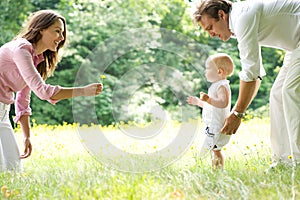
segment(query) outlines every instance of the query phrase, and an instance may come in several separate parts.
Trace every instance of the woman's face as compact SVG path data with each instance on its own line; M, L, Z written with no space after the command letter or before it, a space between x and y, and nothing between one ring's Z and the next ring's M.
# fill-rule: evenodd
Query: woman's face
M39 46L40 44L43 48L45 50L57 51L57 48L60 42L64 40L63 32L65 31L64 28L64 24L62 20L61 19L57 19L54 24L48 27L48 28L41 31L42 38L41 39L39 42Z

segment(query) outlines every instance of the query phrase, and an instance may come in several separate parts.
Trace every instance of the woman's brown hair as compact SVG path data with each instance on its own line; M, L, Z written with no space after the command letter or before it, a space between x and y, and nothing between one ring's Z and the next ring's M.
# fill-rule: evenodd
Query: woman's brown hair
M55 23L59 19L63 21L64 27L64 33L63 31L64 40L59 43L57 48L56 51L46 50L43 54L45 60L38 64L37 69L43 79L46 80L48 76L52 76L55 70L56 66L59 61L59 57L58 53L59 49L63 47L65 43L66 39L66 21L64 17L57 13L51 10L42 10L34 13L30 16L26 27L20 33L17 37L19 37L27 39L30 43L35 44L40 40L42 36L39 32L45 29L46 29Z

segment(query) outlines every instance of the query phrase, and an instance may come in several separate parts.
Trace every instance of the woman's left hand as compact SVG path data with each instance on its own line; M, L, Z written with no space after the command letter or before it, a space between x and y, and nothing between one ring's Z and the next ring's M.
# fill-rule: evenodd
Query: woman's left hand
M22 159L26 158L30 156L32 151L32 146L30 140L30 138L24 138L24 147L25 145L24 155L23 153L20 157L20 159Z

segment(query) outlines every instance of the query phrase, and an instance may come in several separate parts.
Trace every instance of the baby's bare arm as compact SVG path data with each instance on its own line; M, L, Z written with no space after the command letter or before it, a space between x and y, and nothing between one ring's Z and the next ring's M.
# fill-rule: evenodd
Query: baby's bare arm
M197 97L193 96L189 96L187 99L187 103L191 105L195 105L201 107L202 109L203 105L203 101L202 101Z
M206 93L202 92L200 94L200 100L204 101L218 108L226 108L229 103L229 93L227 89L223 86L220 86L217 92L217 96L216 98L212 98L207 95Z

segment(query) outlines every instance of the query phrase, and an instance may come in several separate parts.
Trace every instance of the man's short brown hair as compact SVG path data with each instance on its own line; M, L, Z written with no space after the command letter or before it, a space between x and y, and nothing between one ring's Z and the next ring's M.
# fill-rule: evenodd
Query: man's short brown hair
M219 19L218 11L221 10L222 10L227 14L229 13L232 7L232 2L228 0L197 0L199 1L195 2L195 10L192 14L192 19L195 24L197 24L200 22L201 18L202 15L206 14L211 17L214 18L218 21Z

